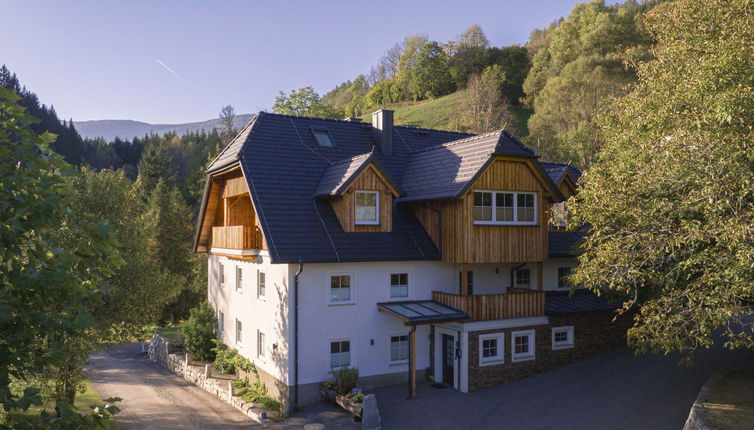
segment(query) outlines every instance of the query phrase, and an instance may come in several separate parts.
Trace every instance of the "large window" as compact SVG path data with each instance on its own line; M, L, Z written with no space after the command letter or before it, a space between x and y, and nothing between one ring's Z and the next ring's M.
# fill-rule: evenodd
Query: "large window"
M243 287L242 282L242 268L238 265L235 270L236 274L236 285L235 287L237 292L242 292Z
M379 225L379 191L356 191L355 196L355 224L360 225Z
M556 327L552 329L552 350L572 348L574 345L574 330L573 326L565 326L561 327Z
M265 357L265 334L257 329L257 356L261 358Z
M511 361L515 362L520 361L531 360L535 358L535 330L528 330L526 331L519 331L511 333Z
M568 283L566 278L570 275L571 271L571 267L559 267L558 270L558 285L557 285L559 289L563 289L570 288L570 286Z
M242 323L239 319L235 319L235 332L236 338L235 340L237 344L242 344Z
M345 303L349 303L352 301L351 292L351 276L347 274L341 274L337 275L331 275L330 280L330 289L329 300L331 304Z
M257 282L257 293L258 297L264 297L266 294L266 277L265 272L261 271L258 271Z
M531 273L530 269L526 268L522 268L515 271L515 288L530 289L531 287Z
M347 367L351 365L350 344L350 340L342 340L340 341L334 341L330 343L330 364L331 368Z
M390 275L391 286L390 287L390 298L406 298L409 296L408 287L408 273L397 273Z
M409 352L409 342L408 335L399 335L395 336L391 336L390 341L390 362L394 364L404 362L408 360Z
M498 364L503 362L504 337L504 333L495 333L491 334L479 335L479 365L482 366L494 364Z
M517 224L532 225L536 225L536 193L512 192L480 191L474 191L474 224L492 224L513 225Z

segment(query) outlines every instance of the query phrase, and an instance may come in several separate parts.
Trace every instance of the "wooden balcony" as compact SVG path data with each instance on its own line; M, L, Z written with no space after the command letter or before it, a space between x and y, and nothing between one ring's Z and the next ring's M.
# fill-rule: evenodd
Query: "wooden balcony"
M242 250L262 249L262 234L259 228L255 226L240 226L221 226L212 228L211 248L216 248Z
M477 321L532 317L544 315L545 294L541 291L534 291L499 294L472 295L466 296L441 292L432 291L432 300L463 311L470 317L470 321Z

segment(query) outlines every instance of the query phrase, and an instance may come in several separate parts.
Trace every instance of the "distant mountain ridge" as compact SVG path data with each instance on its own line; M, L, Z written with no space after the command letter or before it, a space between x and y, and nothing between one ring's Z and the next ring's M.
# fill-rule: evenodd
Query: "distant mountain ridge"
M131 120L106 120L74 121L74 125L79 134L83 137L88 138L96 138L101 137L108 141L111 141L118 137L122 139L131 139L134 137L140 137L150 133L164 134L170 132L174 132L179 135L189 132L196 132L202 130L209 132L214 128L219 128L219 119L205 120L207 121L178 124L153 124ZM238 114L234 120L234 125L236 129L240 131L248 122L252 118L253 114Z

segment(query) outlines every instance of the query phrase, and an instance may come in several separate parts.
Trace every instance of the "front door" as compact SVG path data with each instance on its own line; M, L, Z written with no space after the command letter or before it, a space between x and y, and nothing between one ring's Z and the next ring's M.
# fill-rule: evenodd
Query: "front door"
M455 345L454 337L447 334L442 334L442 382L453 386L455 378L454 377Z

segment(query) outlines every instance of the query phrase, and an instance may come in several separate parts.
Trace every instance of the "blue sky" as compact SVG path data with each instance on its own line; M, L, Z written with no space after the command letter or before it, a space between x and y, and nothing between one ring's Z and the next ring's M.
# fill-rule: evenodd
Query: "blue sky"
M481 25L493 46L524 44L533 28L541 28L569 12L577 0L483 1L383 1L375 2L315 1L70 1L0 0L0 64L4 63L47 104L52 103L61 117L77 120L104 119L131 119L154 123L178 123L215 118L223 105L232 104L238 113L248 113L270 108L278 91L311 85L321 94L360 73L366 73L385 50L408 35L422 33L437 41L451 40L473 24Z

